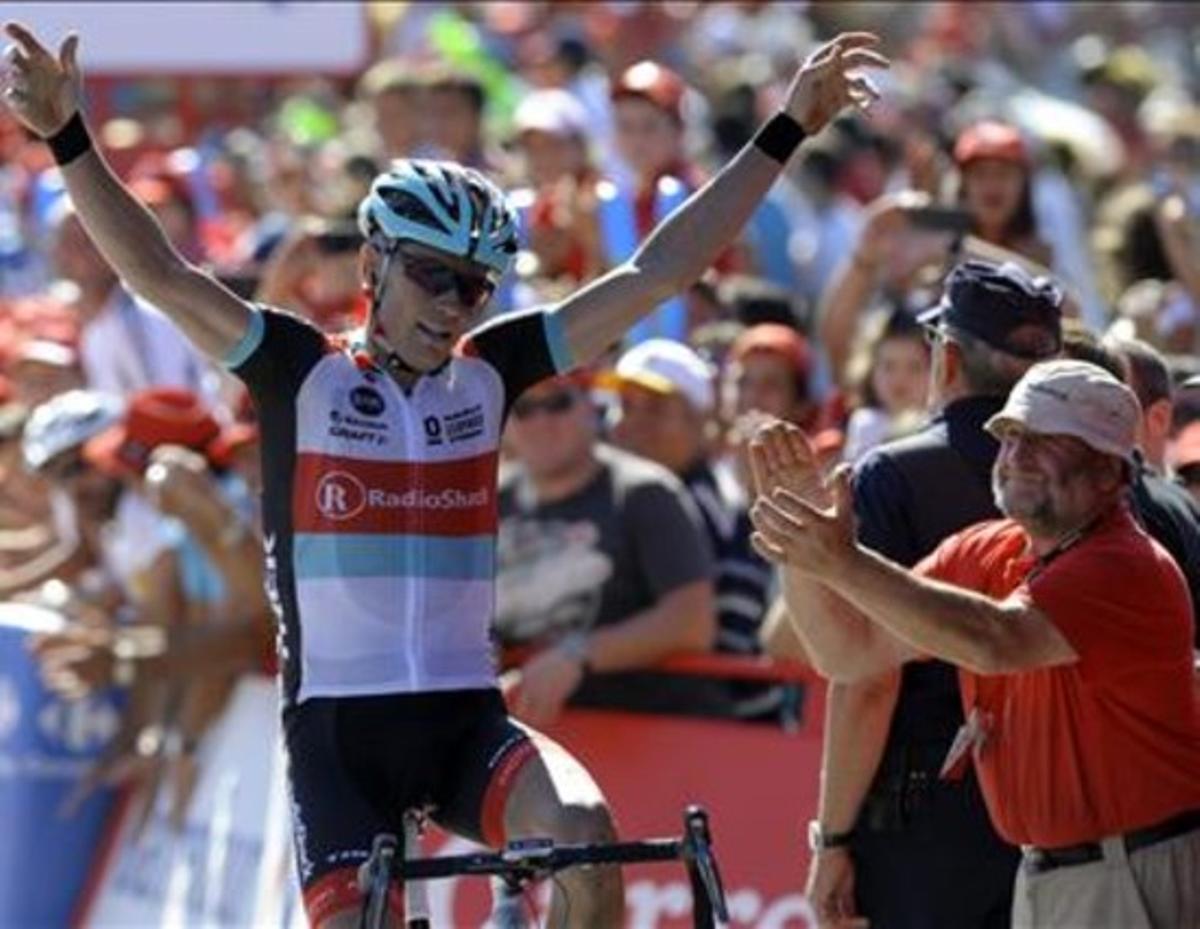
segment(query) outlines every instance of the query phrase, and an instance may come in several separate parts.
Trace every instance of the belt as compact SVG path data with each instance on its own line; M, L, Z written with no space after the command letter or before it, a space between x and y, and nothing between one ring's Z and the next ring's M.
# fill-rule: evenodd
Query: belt
M1024 852L1024 864L1030 874L1039 874L1058 868L1086 864L1104 859L1101 843L1082 843L1076 845L1053 848L1025 847ZM1200 808L1177 815L1157 824L1129 832L1121 836L1127 853L1132 853L1136 851L1180 836L1200 828Z

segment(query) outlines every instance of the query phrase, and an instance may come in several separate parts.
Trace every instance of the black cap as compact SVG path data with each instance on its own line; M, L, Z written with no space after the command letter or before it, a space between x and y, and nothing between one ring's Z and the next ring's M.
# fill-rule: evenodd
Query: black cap
M1063 292L1049 278L1032 276L1016 263L997 264L976 259L959 263L947 277L941 302L917 317L923 325L949 325L975 336L995 349L1023 358L1044 359L1058 354L1062 344L1062 312ZM1029 326L1040 328L1052 337L1052 342L1044 351L1031 351L1027 345L1016 344L1012 338L1018 330Z

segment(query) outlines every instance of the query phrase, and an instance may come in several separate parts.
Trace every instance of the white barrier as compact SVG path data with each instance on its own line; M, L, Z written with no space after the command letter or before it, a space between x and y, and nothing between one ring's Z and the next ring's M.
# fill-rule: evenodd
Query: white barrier
M95 865L100 871L99 890L85 910L81 925L90 929L127 929L132 926L169 926L181 929L288 926L299 916L299 895L292 869L292 850L283 756L280 746L277 690L271 679L246 676L238 685L223 716L205 740L198 756L199 776L180 831L170 823L166 790L140 836L133 838L131 821L122 822L113 855Z

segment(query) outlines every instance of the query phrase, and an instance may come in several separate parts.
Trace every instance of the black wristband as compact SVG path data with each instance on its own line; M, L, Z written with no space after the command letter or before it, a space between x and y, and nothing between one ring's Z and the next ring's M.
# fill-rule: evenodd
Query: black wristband
M808 135L801 124L785 112L779 112L764 124L755 135L752 140L755 147L781 164L786 164L791 156Z
M58 166L66 166L93 147L92 142L81 113L78 109L73 116L56 132L44 140L51 151Z

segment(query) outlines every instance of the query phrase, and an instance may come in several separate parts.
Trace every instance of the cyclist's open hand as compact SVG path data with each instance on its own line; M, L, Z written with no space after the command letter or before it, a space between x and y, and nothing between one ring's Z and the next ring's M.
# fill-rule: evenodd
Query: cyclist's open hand
M844 108L852 105L865 111L880 95L873 82L862 72L862 68L887 68L891 64L887 58L873 49L881 41L875 34L864 32L849 32L840 34L811 53L800 67L789 89L784 108L793 119L797 120L809 135L814 135Z
M57 57L41 44L31 31L16 22L5 23L5 33L15 43L6 50L8 69L4 82L3 97L6 104L24 125L40 136L50 136L63 127L79 108L81 97L81 74L77 61L78 35L68 35L61 44Z

